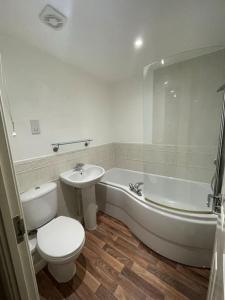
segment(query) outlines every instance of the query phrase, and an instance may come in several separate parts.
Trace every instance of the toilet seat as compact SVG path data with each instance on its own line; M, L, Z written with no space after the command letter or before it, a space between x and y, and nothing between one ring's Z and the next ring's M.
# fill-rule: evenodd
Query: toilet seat
M83 246L85 241L85 233L83 227L77 220L67 217L63 216L59 216L48 223L39 229L37 233L37 246L38 250L43 258L50 262L58 263L63 262L69 260L78 253L79 253Z

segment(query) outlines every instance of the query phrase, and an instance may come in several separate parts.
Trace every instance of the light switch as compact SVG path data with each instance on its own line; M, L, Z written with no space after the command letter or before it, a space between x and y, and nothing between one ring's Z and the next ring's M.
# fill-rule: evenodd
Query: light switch
M40 127L39 120L30 120L31 130L31 131L33 135L40 134Z

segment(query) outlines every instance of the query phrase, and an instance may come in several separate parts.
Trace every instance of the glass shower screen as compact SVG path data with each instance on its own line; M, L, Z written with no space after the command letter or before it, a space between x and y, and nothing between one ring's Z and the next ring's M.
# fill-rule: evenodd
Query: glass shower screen
M207 194L211 192L210 183L216 170L214 162L217 152L221 113L223 100L222 95L215 92L225 81L225 50L221 47L211 47L182 53L178 55L152 63L144 68L143 100L144 140L143 150L144 170L145 174L154 174L160 176L145 176L144 193L146 199L160 205L176 209L187 210L199 212L211 211L207 204Z

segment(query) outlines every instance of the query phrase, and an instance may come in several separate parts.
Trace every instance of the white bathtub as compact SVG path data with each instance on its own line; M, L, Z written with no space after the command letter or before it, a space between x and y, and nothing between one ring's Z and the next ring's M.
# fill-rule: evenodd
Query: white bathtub
M202 267L208 267L210 266L216 226L216 216L212 214L206 204L207 200L207 196L210 192L210 186L205 183L196 182L174 178L143 173L118 168L114 168L107 171L101 182L96 187L96 196L99 209L125 223L130 229L142 242L155 251L164 256L175 261L188 265ZM129 190L129 183L135 183L140 181L144 182L143 196L139 196Z

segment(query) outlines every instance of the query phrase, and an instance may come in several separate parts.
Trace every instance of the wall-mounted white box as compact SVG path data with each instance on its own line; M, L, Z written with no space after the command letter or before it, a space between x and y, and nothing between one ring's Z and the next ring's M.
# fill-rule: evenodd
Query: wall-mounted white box
M40 134L40 127L39 120L30 120L31 130L31 132L33 135Z

